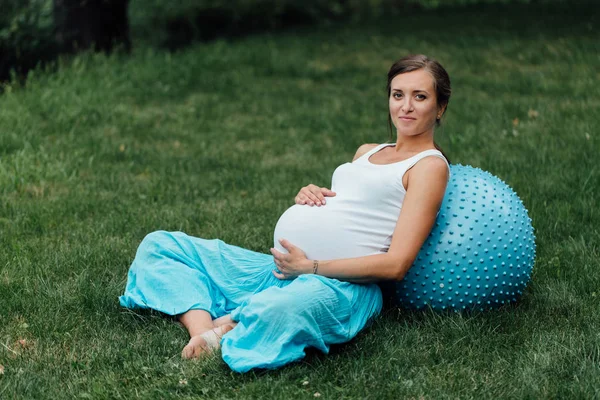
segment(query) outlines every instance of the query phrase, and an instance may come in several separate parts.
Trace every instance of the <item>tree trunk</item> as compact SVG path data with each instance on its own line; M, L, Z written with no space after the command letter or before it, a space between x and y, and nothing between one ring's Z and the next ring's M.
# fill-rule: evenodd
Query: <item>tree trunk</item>
M116 46L123 46L126 51L131 50L127 9L129 0L54 0L54 16L56 25L57 39L63 51L70 52L89 48L109 52Z

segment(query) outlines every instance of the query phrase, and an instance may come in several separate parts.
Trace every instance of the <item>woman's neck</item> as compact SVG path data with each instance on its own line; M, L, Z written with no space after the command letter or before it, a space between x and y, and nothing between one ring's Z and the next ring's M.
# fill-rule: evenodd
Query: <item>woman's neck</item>
M426 133L414 136L403 136L397 133L397 137L396 141L395 150L397 152L406 152L408 153L424 151L425 150L435 148L435 145L433 139L433 131L429 134Z

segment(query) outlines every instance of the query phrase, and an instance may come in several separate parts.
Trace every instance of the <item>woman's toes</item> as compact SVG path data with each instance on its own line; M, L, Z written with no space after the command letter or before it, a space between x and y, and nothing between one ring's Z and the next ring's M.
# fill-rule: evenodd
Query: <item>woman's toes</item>
M184 359L188 359L193 358L194 351L193 347L188 344L188 345L185 346L182 351L181 356Z
M210 351L209 347L205 339L200 335L191 338L188 344L183 348L182 353L182 358L185 359L197 358L201 356L201 355Z

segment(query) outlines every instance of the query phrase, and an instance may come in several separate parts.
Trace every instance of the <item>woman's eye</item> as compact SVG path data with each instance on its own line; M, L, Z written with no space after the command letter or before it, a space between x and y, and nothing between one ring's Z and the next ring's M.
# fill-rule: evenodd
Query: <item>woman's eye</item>
M415 97L417 97L417 99L422 100L426 99L426 96L422 95L423 94L419 94Z
M394 98L398 99L402 97L403 96L399 93L394 93Z

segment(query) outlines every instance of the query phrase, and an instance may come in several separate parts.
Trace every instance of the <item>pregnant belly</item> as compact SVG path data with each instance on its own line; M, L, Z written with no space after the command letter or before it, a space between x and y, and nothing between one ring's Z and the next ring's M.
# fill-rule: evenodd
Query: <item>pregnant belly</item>
M381 246L373 243L372 237L367 237L364 230L353 220L352 209L335 197L327 200L327 204L321 207L302 205L295 205L286 210L279 219L274 230L274 247L284 253L288 252L279 244L279 239L286 239L304 251L309 259L319 259L323 260L358 257L378 253Z

